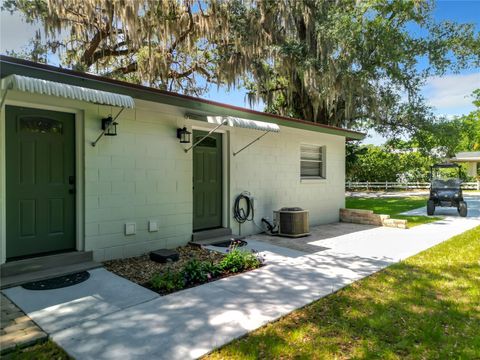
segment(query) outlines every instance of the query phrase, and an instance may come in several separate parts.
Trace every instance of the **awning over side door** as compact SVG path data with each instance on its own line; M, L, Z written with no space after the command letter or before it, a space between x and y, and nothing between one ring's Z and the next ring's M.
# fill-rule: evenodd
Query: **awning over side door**
M129 96L71 85L35 78L12 74L2 79L2 90L16 90L26 92L42 94L89 102L104 105L108 105L125 108L134 108L135 104L133 98Z
M277 124L266 122L259 121L240 118L228 116L207 116L207 122L214 124L219 124L223 123L226 125L234 127L244 128L262 131L271 132L280 132L280 128Z

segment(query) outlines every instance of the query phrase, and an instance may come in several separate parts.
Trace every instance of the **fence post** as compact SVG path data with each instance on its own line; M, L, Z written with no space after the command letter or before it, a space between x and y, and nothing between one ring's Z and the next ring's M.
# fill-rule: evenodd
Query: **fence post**
M369 181L368 180L366 185L367 187L367 192L369 189Z
M388 190L388 181L386 181L385 184L385 190Z
M477 180L476 189L479 190L480 190L480 179Z

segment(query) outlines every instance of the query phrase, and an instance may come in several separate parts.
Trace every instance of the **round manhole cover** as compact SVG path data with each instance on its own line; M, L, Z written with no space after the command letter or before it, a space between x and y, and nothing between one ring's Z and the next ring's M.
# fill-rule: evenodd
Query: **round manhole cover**
M91 276L87 271L83 271L78 273L62 276L44 280L36 281L24 284L22 287L29 290L48 290L62 288L78 284L87 280Z

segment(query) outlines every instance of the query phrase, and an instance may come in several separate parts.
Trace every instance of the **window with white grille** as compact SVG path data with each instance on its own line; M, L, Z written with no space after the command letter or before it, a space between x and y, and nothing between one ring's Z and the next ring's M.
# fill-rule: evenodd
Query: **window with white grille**
M307 145L301 145L301 157L300 161L301 165L300 167L302 179L318 179L325 178L325 146Z

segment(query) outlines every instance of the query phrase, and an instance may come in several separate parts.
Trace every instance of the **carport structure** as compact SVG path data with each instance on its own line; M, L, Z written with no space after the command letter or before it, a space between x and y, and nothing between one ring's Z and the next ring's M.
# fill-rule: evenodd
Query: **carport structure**
M478 177L479 172L480 156L480 151L476 151L478 152L460 152L455 155L450 161L452 162L459 163L467 163L468 167L468 175L473 177L477 177L477 181L478 179L480 181Z

